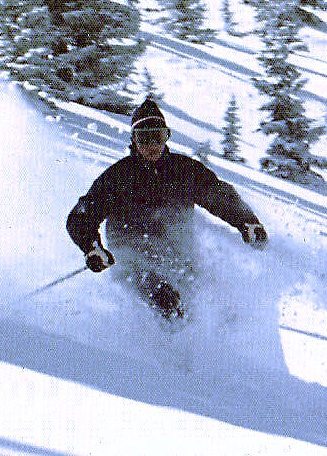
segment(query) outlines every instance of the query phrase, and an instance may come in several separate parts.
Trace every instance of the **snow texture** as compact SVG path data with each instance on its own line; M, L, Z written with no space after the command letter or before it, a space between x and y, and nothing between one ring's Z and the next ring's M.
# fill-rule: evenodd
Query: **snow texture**
M1 162L1 210L3 217L1 228L1 273L6 279L1 288L1 336L3 379L0 396L13 411L13 420L0 413L1 430L0 445L13 450L21 444L49 448L68 454L88 454L84 448L90 448L91 454L108 454L100 442L105 422L110 423L117 406L121 422L135 432L135 426L122 410L135 410L137 421L145 403L168 408L158 415L158 409L145 409L145 429L154 429L164 443L171 431L183 449L180 436L175 435L185 426L187 433L196 425L200 447L207 432L212 433L213 441L226 432L245 437L239 442L240 450L251 447L244 429L305 441L305 454L319 454L320 449L310 444L326 445L326 341L279 329L280 323L325 335L326 321L326 237L320 234L320 217L278 200L267 203L267 197L248 189L243 195L265 222L272 239L268 251L258 252L243 244L238 233L198 211L198 241L201 245L203 267L197 291L189 304L192 319L175 333L120 284L113 281L111 271L98 275L88 271L32 297L26 297L27 293L81 265L83 257L65 233L65 218L72 204L100 172L102 168L96 161L85 161L81 149L79 159L69 152L69 138L63 142L58 123L47 122L25 102L13 86L2 86L2 109L8 114L4 117ZM52 411L51 387L60 392L60 413L49 415L41 409L48 404ZM20 395L28 394L27 410L19 416L19 399L8 391L17 382ZM58 434L44 431L43 427L52 426L56 416L66 416L65 426ZM72 416L69 408L74 396L77 409L80 396L88 398L82 411ZM116 455L125 446L114 428L110 432ZM81 415L88 432L74 434L68 423L77 423ZM276 450L282 442L296 454L297 442L275 438ZM267 454L272 449L258 437L258 448ZM151 447L151 437L146 438L140 422L139 432ZM173 410L189 411L195 416L179 415ZM100 420L96 438L90 430ZM102 417L96 414L98 400L101 404ZM121 397L134 401L130 407ZM153 448L135 454L150 454ZM236 445L231 438L229 452ZM201 449L191 454L207 454ZM28 382L30 389L26 391L24 381Z
M204 48L155 34L150 26L143 24L144 33L151 35L154 41L138 64L149 69L159 87L167 96L161 105L173 133L169 146L179 152L191 154L199 143L209 141L213 149L219 150L222 120L231 93L237 93L243 130L242 150L253 169L209 155L208 162L221 178L231 181L264 223L270 235L270 243L266 251L257 251L242 243L240 233L198 209L196 215L198 245L202 253L199 262L201 267L192 298L188 303L191 320L179 327L171 327L152 312L122 283L115 279L115 268L97 275L87 271L61 281L68 274L84 266L83 256L69 238L64 225L68 212L103 169L127 153L130 119L69 103L56 103L57 108L43 116L14 85L7 82L0 84L1 99L0 210L2 218L0 229L0 272L2 278L0 308L0 451L1 455L182 455L327 455L327 405L326 196L266 175L254 169L266 144L255 133L259 101L248 79L259 68L251 52L259 44L248 40L223 42L227 37L222 31L212 48ZM317 60L298 55L294 59L310 73L307 105L313 116L323 116L326 102L322 90L325 62L320 61L317 75ZM312 42L316 58L323 58L321 35L317 33ZM325 155L325 138L316 147L315 153ZM42 287L59 279L59 283L36 294ZM210 4L216 18L216 1Z

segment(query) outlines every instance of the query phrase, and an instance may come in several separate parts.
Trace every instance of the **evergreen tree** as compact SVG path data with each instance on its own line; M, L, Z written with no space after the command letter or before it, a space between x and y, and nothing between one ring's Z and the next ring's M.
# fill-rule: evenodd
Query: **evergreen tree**
M7 56L7 50L9 50L11 44L9 39L8 38L7 32L9 32L5 10L3 3L0 3L0 69L5 68L5 63L9 60L9 56Z
M278 176L305 183L309 181L310 167L312 157L309 151L310 146L324 131L323 127L314 127L312 120L306 117L301 95L301 91L306 81L302 79L299 70L288 60L293 51L305 49L298 35L300 24L294 18L294 11L298 4L298 0L280 0L276 1L260 0L257 4L258 18L263 24L261 35L264 44L264 48L259 58L265 70L265 76L255 80L256 86L261 93L268 96L268 100L261 109L268 112L268 119L261 121L261 130L268 135L273 135L273 140L266 153L272 157L262 159L261 164L263 169Z
M208 164L208 159L209 155L213 154L213 152L211 148L211 144L210 141L206 141L204 142L200 142L197 146L195 150L194 154L200 161L206 165Z
M237 24L234 20L233 18L233 14L230 9L230 0L223 0L222 10L225 27L226 32L231 35L236 36L242 36L243 34L239 32L237 32L235 26L236 28Z
M3 33L6 38L6 66L15 77L19 80L32 80L35 82L43 79L48 74L49 62L50 46L53 36L55 35L47 9L42 0L36 1L24 1L6 0L3 5L3 9L4 19L2 27Z
M318 17L319 16L312 11L317 10L327 11L327 5L325 0L299 0L296 5L293 12L293 19L297 19L300 26L308 26L319 30L327 33L327 27L325 22ZM249 4L257 8L260 8L260 4L262 4L262 0L243 0L244 3Z
M239 161L244 162L245 160L238 155L239 149L238 141L239 139L241 127L240 122L237 111L238 111L235 95L232 95L227 109L225 114L224 119L226 123L222 130L224 137L222 141L223 149L223 157L229 160L234 161Z
M326 33L327 31L327 26L325 22L321 19L312 11L317 9L321 9L325 11L327 10L327 5L325 0L300 0L299 4L296 8L296 16L302 26L308 26Z
M11 45L9 70L20 80L29 80L41 89L67 99L102 108L120 112L131 111L131 102L126 95L118 93L121 86L131 73L135 59L144 50L144 45L137 37L140 19L138 11L133 6L106 0L83 0L75 1L37 0L33 1L5 0L4 9L6 16L6 35Z
M212 41L215 35L215 31L203 26L205 20L206 8L202 0L170 0L166 1L163 1L165 11L169 13L169 17L166 21L166 29L176 37L180 39L196 43L204 43Z
M148 98L152 100L157 102L163 99L163 94L159 92L156 86L153 78L151 74L147 68L144 68L143 75L143 89L145 97L143 98Z

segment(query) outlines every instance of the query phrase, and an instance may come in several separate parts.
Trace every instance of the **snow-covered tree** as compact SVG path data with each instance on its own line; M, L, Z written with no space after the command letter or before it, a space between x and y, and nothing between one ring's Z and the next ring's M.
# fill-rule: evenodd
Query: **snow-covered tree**
M8 53L11 49L10 50L11 45L9 37L8 39L8 34L10 31L8 27L5 10L3 3L0 3L0 69L5 67L5 63L9 60Z
M236 31L236 28L237 24L234 20L234 16L230 8L230 0L223 0L222 5L222 10L225 27L226 32L234 36L239 36L243 35L241 33Z
M154 79L152 75L149 70L145 67L143 73L142 77L143 75L142 87L144 94L144 98L149 98L154 101L159 101L163 99L163 94L159 92L159 91L154 81Z
M257 4L258 20L262 23L261 36L264 46L259 59L265 70L265 76L254 81L259 91L267 97L267 101L261 109L268 112L268 118L261 122L261 130L267 135L272 135L273 139L266 153L271 157L266 157L261 160L261 165L263 169L276 175L295 181L304 183L309 181L310 167L312 157L309 151L311 144L316 141L324 131L323 127L313 126L313 121L306 116L301 91L306 82L295 65L289 62L289 58L294 51L306 49L305 48L298 35L300 25L294 17L294 11L298 4L298 0L259 0Z
M323 0L300 0L299 5L296 10L296 14L299 21L302 26L307 26L318 30L327 33L327 26L325 22L321 19L319 17L314 11L320 9L326 12L327 8L327 3Z
M234 161L239 161L244 162L245 160L238 155L239 151L239 147L238 143L240 135L241 126L239 117L238 116L238 108L236 100L235 95L232 95L224 117L225 123L222 129L223 133L223 139L221 142L223 146L223 157L229 160Z
M194 149L194 154L202 163L207 164L208 162L208 156L214 153L211 147L211 144L209 140L207 141L198 143L198 144L195 150Z
M166 20L166 29L176 37L180 39L196 43L204 43L212 41L215 35L215 31L204 26L205 18L207 11L205 4L202 0L167 0L169 1L160 0L164 5L164 10L170 15Z
M293 19L297 19L300 26L308 26L319 30L327 33L327 26L325 22L313 11L318 10L327 11L327 5L325 0L298 0L297 4L293 12ZM259 7L262 0L243 0L244 3L249 4L255 7Z
M52 26L48 11L43 1L22 1L8 0L3 3L4 19L2 27L8 45L6 49L6 66L15 77L20 80L42 80L48 73L51 66L48 57L50 53L51 44L55 31Z
M119 112L125 112L131 109L130 100L118 90L132 71L134 60L143 50L144 46L138 38L139 22L139 14L135 7L131 7L131 2L125 3L106 0L85 0L61 2L54 0L38 0L32 1L4 0L4 9L7 16L7 35L12 47L10 69L13 74L20 79L28 79L43 90L82 103Z

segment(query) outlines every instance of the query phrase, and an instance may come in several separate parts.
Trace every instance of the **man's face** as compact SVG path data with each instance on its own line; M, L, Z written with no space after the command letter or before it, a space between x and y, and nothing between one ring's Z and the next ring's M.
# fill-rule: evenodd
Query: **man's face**
M137 144L136 142L138 152L142 157L149 161L156 162L161 156L164 150L164 145L155 145L157 144L149 145L145 145Z
M143 129L135 129L133 135L134 141L136 145L138 153L144 158L149 161L155 162L160 158L164 150L166 142L169 136L169 132L168 128L145 128Z

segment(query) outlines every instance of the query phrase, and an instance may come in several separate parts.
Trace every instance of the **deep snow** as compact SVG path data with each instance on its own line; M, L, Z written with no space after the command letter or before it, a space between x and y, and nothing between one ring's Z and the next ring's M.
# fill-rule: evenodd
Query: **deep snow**
M65 221L68 211L103 168L101 161L85 159L81 145L79 157L70 152L75 139L63 139L58 123L47 123L22 97L13 85L3 84L1 92L2 121L1 170L1 275L6 278L1 288L1 401L5 406L0 414L0 446L3 454L30 454L39 446L66 454L109 454L153 454L213 454L218 448L221 454L326 454L326 418L327 354L326 341L279 329L279 323L326 336L326 237L320 233L325 227L322 217L250 190L241 189L243 196L265 222L271 237L269 248L262 253L242 244L239 233L198 211L202 272L194 299L189 303L193 319L177 333L171 331L132 295L112 280L113 270L96 276L89 271L31 298L24 298L26 293L84 264L82 256L65 233ZM169 409L154 409L142 404L167 405ZM39 454L58 454L44 450ZM186 415L176 410L196 414Z
M0 454L81 455L252 455L327 455L327 382L326 197L255 171L268 139L256 132L261 101L250 82L250 76L260 71L253 53L260 45L251 34L241 40L226 35L215 0L207 0L210 10L209 18L220 29L216 42L209 46L187 45L157 32L149 23L143 23L142 33L151 35L152 43L138 65L140 69L146 65L166 96L162 106L174 134L169 144L173 150L190 154L200 141L210 140L213 150L219 150L223 115L231 93L237 93L243 130L241 148L249 167L226 162L216 157L210 157L209 165L220 175L232 182L265 224L270 235L270 246L262 253L244 245L238 232L200 210L196 211L201 270L189 304L191 320L175 332L160 320L115 278L118 266L99 275L87 271L33 296L28 294L83 266L83 257L66 233L65 222L70 209L105 167L125 154L129 133L129 119L70 104L57 103L60 109L44 118L13 84L2 83L0 89L1 121L0 186L0 272L2 277L0 319ZM310 115L323 120L326 103L323 88L326 76L323 34L303 29L302 33L310 46L310 54L293 57L309 78L306 106ZM237 16L249 30L254 26L249 7L243 5L244 11ZM325 136L314 148L313 153L325 154L327 140ZM154 1L143 0L142 6L156 5ZM240 3L231 1L233 11Z

